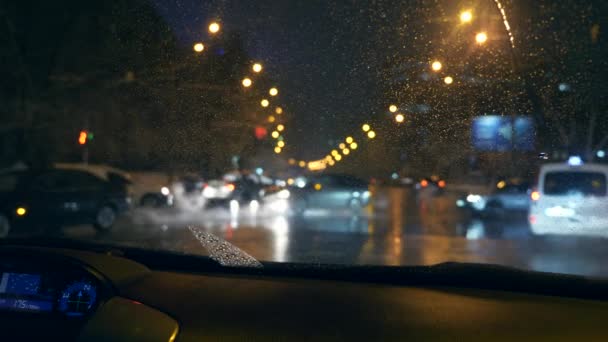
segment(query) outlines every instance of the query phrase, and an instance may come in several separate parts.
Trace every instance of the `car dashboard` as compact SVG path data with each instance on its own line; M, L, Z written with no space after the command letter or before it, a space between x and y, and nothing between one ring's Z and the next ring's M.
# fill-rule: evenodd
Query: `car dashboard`
M604 319L608 316L608 303L602 300L576 298L419 283L407 285L386 284L379 275L377 282L315 278L314 273L285 276L275 272L255 271L233 272L229 269L214 267L192 271L200 263L189 257L162 257L155 260L131 256L119 251L87 251L59 248L0 245L0 324L5 340L155 341L243 340L327 340L433 340L442 339L499 340L546 338L587 340L606 340L608 329ZM417 272L401 271L401 277L415 277ZM603 292L605 283L595 289Z

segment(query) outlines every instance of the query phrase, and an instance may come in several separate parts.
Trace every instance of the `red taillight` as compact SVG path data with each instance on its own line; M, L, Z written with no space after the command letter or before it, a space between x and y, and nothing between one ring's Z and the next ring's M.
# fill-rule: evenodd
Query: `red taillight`
M421 187L427 187L428 185L428 181L426 180L422 180L420 183Z
M446 186L446 182L444 180L440 180L438 183L438 185L440 188L444 188Z
M531 192L530 196L533 201L538 201L540 198L540 193L538 191L535 191Z

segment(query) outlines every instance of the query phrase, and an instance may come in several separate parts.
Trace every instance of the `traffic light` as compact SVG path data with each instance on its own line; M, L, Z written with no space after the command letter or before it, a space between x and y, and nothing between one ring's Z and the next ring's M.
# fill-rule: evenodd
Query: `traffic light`
M84 130L83 130L79 132L78 143L81 145L85 145L87 141L88 132Z

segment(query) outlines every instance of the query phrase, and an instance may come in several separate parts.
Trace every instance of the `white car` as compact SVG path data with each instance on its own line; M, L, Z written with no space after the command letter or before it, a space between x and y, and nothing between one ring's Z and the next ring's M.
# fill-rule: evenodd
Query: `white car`
M608 165L594 164L583 164L579 159L575 159L577 163L547 164L542 166L539 173L538 188L531 193L531 203L529 219L533 234L589 235L603 235L608 236L608 202L607 191Z

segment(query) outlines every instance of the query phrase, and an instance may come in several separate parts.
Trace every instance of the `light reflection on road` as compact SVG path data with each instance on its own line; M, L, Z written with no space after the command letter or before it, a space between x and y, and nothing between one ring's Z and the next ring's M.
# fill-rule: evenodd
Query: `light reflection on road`
M183 211L172 209L147 210L137 209L125 218L109 233L101 234L88 227L68 227L53 234L110 243L121 243L149 248L157 248L197 254L206 254L185 227L194 225L225 239L259 260L287 262L396 265L426 265L449 261L464 262L493 263L542 271L608 276L608 264L596 261L608 258L607 239L578 236L533 236L524 218L505 220L485 220L471 219L456 210L453 197L445 195L421 201L399 188L378 196L378 205L360 215L337 211L328 212L312 211L302 216L281 215L267 209L263 203L247 208L215 208L202 211Z

